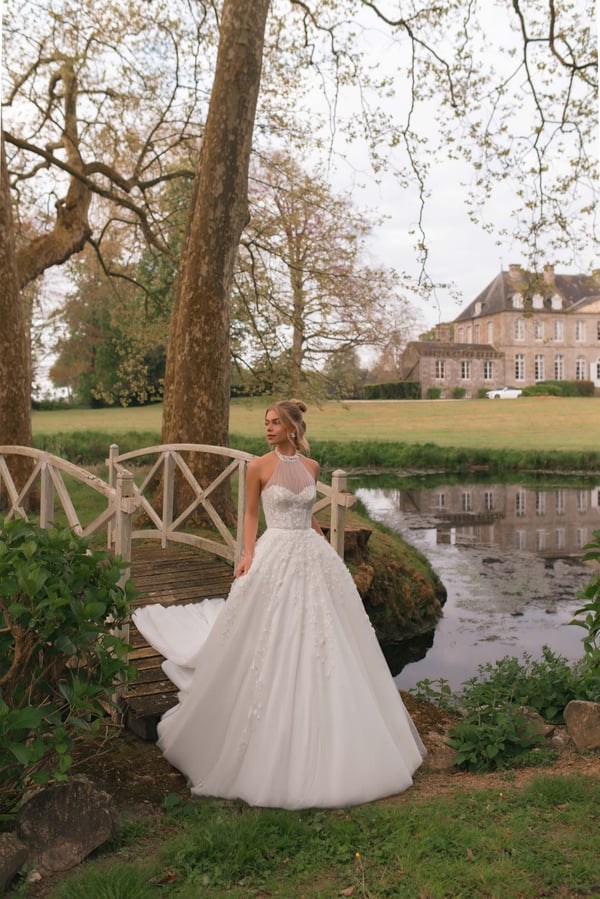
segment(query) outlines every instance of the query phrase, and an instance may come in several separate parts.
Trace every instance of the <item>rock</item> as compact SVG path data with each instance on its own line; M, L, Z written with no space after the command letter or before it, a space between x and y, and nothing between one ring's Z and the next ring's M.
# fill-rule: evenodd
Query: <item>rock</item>
M118 815L111 796L96 786L87 777L79 775L64 783L56 784L36 791L27 798L17 813L16 834L27 845L27 863L33 865L43 876L72 868L117 832Z
M27 859L27 846L14 833L0 833L0 893L2 893L14 878Z
M600 748L600 703L578 700L572 700L566 707L563 713L569 735L573 740L578 750L593 749Z
M523 716L527 730L529 734L542 736L546 739L550 738L554 731L555 726L547 723L539 713L532 709L525 707L519 708Z

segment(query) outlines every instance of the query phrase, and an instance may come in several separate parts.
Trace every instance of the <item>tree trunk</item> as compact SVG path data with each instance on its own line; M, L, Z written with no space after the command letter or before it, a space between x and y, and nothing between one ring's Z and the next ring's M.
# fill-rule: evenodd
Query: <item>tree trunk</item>
M0 444L31 446L31 376L27 310L20 296L17 269L10 191L4 144L2 139L0 151L0 286ZM18 487L23 485L31 470L31 460L25 457L14 457L14 463L11 467L12 475Z
M215 77L194 186L186 240L180 261L170 329L165 382L162 442L189 442L228 446L230 387L229 300L235 259L242 231L248 219L247 182L255 114L260 83L264 37L269 0L224 0ZM194 474L204 486L221 470L221 462L199 459ZM228 513L227 496L224 492L220 498L221 511ZM179 494L178 503L180 510L186 498Z

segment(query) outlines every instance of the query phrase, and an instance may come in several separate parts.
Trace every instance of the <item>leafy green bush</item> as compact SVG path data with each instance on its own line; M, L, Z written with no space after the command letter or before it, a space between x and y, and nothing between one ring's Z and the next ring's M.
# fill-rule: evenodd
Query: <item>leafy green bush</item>
M463 399L466 394L466 389L463 387L458 387L458 386L453 388L452 393L452 397L455 399Z
M583 616L583 620L574 619L571 624L584 627L588 634L582 639L587 660L595 682L596 695L588 697L596 701L600 701L600 566L594 575L578 596L588 602L575 612L575 616ZM583 560L600 563L600 529L593 532L593 541L584 547Z
M523 396L556 396L569 397L594 396L595 390L593 381L581 380L570 381L566 380L558 381L541 381L536 383L523 389Z
M457 724L449 733L449 744L457 750L456 765L473 770L487 770L508 765L540 743L543 739L531 726L525 710L529 709L539 713L547 722L562 723L564 707L573 699L593 699L597 694L598 682L597 675L586 658L574 665L544 646L541 660L534 660L526 653L522 660L512 657L506 657L494 663L479 666L477 676L463 683L461 691L452 694L446 681L422 681L417 684L417 695L460 713L461 717Z
M365 399L420 399L421 395L421 386L419 381L400 381L398 382L385 382L377 384L368 384L363 387L363 395Z
M432 400L439 399L442 393L442 389L439 387L429 387L427 390L427 398Z
M6 521L0 529L0 769L0 811L10 812L28 784L65 779L71 764L71 752L76 738L99 732L113 706L114 683L132 673L125 658L129 647L113 632L128 616L132 591L129 583L124 589L118 584L124 564L106 551L91 550L89 543L69 530L41 529L20 519Z

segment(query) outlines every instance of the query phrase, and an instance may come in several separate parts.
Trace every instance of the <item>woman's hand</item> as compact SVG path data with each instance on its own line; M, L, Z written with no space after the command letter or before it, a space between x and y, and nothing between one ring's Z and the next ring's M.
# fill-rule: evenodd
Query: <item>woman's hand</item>
M247 574L251 566L253 558L252 555L247 555L245 554L240 561L237 566L235 570L235 577L237 578L246 574Z

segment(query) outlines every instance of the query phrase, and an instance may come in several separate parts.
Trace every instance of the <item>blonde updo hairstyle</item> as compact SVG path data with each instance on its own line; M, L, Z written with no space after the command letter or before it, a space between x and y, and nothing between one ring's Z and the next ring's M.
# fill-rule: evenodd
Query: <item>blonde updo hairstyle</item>
M286 430L289 440L297 451L308 451L310 447L308 442L305 437L306 429L306 424L303 418L303 413L306 412L307 407L302 401L295 399L278 402L271 405L267 411L275 411Z

